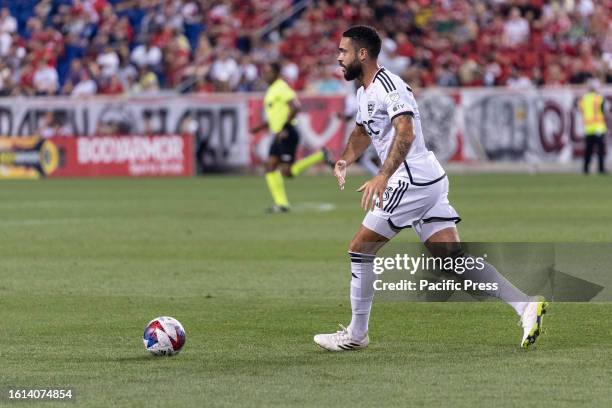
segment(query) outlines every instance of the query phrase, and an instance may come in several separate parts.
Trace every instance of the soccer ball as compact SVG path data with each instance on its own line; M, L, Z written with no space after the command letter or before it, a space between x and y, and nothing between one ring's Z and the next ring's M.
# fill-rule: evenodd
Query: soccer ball
M146 349L152 354L160 356L170 356L179 353L186 341L185 330L179 321L171 317L161 316L150 321L145 328L143 338L143 342Z

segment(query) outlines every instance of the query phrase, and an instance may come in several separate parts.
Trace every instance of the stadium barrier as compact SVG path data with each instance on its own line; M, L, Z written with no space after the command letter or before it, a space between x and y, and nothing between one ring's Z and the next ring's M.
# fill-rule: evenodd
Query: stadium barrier
M0 138L0 178L23 178L36 179L44 177L153 177L166 176L185 177L194 175L194 150L191 135L170 135L148 136L131 135L125 136L62 137L51 137L46 139L40 137Z
M98 136L112 134L127 134L162 135L172 134L189 135L195 139L194 156L199 172L224 171L253 168L265 159L271 138L265 131L251 136L247 129L263 120L261 95L232 94L208 96L196 95L137 98L115 97L95 97L84 99L62 98L0 98L0 135L13 136L46 134L49 130L40 127L49 111L53 113L56 124L52 132L69 136ZM307 96L302 98L303 112L297 120L302 136L301 155L325 145L339 153L344 143L345 122L336 115L344 110L344 98L340 96Z
M0 98L0 135L8 136L48 134L50 130L40 126L50 111L54 114L52 133L73 136L99 136L113 134L180 135L193 137L193 157L198 173L252 169L260 165L266 157L271 136L264 131L252 136L247 129L263 120L262 95L249 94L199 95L130 97L120 96L101 96L84 99L64 98ZM417 94L424 134L429 147L441 160L455 167L463 165L486 169L499 164L506 168L541 168L552 170L557 167L576 166L583 153L582 122L575 103L584 89L564 87L532 90L517 90L484 88L456 89L429 89ZM302 95L303 112L296 118L302 138L301 155L325 146L339 154L353 122L344 122L337 114L344 111L344 95ZM95 170L79 171L92 175L161 175L154 171L143 171ZM612 87L603 90L608 102L606 116L612 125ZM2 163L10 162L10 155L5 151ZM116 149L129 148L130 144L116 144ZM54 138L53 141L71 138Z
M521 165L533 165L550 169L557 165L573 164L584 155L584 138L582 132L582 118L575 104L585 90L576 88L558 88L531 90L489 89L483 88L452 91L425 91L418 98L424 134L429 146L443 162L483 164L497 163ZM608 102L606 116L612 126L612 88L605 88L604 93Z

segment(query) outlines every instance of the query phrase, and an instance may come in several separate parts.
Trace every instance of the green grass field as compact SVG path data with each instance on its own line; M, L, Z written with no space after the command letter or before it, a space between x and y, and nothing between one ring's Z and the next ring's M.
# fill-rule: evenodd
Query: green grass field
M314 333L337 330L337 323L349 323L347 244L363 218L356 189L363 178L350 178L345 192L338 192L333 177L304 177L288 183L288 193L295 207L294 213L272 216L262 213L269 200L262 177L208 177L184 180L54 180L0 183L0 336L0 388L74 387L77 406L166 407L191 406L334 406L504 406L515 407L612 406L612 303L553 303L545 322L545 331L534 350L519 349L521 330L511 309L501 303L437 303L375 302L370 330L371 348L358 352L335 354L318 349L311 340ZM571 175L451 175L450 200L463 217L459 232L465 241L562 242L612 242L612 179ZM145 323L159 314L177 317L188 331L186 348L175 358L156 358L147 354L140 340ZM397 239L413 242L416 236L408 229ZM327 211L319 212L320 202L333 204Z

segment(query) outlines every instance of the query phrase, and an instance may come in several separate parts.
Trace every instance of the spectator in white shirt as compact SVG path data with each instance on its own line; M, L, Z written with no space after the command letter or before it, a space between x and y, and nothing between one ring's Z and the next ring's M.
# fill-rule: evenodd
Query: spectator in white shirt
M88 96L95 95L97 91L97 85L95 81L91 77L86 69L81 71L81 78L79 82L75 85L71 93L71 96L74 97Z
M534 84L530 78L523 72L521 72L513 66L511 74L507 80L506 85L508 88L517 90L522 89L530 89L534 88Z
M511 9L509 20L504 24L504 44L511 47L515 47L524 43L529 39L530 29L528 21L521 16L520 10L516 7Z
M120 63L119 58L117 54L113 48L109 44L105 48L104 52L100 54L96 60L101 69L101 73L104 78L110 78L115 75L118 71Z
M0 57L6 57L9 53L11 49L13 41L13 34L9 32L5 32L0 30Z
M282 64L281 75L290 85L294 85L299 78L299 66L294 62L288 59L284 59Z
M142 44L134 48L131 54L131 61L135 64L140 68L151 68L156 70L160 67L162 60L162 53L158 46L153 45L150 39L144 44Z
M59 80L57 70L52 66L45 60L39 65L34 74L33 81L35 91L37 95L54 95L57 91L59 87Z
M406 57L397 54L397 43L389 38L385 38L382 42L381 47L381 51L379 59L381 65L388 69L389 71L398 73L398 75L402 75L406 69L410 64L410 59Z
M217 84L220 91L230 91L236 85L239 78L239 68L237 63L229 54L227 50L223 49L219 52L219 55L212 65L211 70L211 77Z
M16 18L11 15L10 11L7 7L3 7L0 11L0 32L15 33L17 29L17 22Z
M595 8L594 3L590 0L577 0L576 7L576 8L583 18L587 18L593 14Z
M258 69L252 61L250 55L243 55L240 59L240 65L239 63L238 73L239 79L235 90L241 92L246 92L253 91L256 82L258 78Z
M127 59L123 59L118 71L118 77L122 85L123 89L127 90L131 88L133 84L137 81L138 77L138 71Z

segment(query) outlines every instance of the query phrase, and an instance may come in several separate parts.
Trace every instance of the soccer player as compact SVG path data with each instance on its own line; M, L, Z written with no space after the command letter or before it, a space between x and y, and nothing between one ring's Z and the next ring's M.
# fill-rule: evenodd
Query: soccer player
M295 119L300 110L300 104L295 92L280 76L281 65L277 63L271 63L264 66L263 73L264 79L269 85L264 98L264 105L267 121L251 129L252 134L268 128L274 135L274 140L270 147L268 159L266 165L266 181L274 203L267 211L271 213L283 213L289 211L290 205L284 187L283 176L290 178L299 175L312 166L321 162L327 162L333 166L326 149L322 149L302 159L295 162L295 156L299 140L299 135L295 126Z
M342 190L345 184L346 170L372 142L383 164L380 172L358 189L362 194L361 205L367 212L360 227L349 246L351 273L350 295L352 316L349 326L331 334L319 334L314 337L315 343L328 350L339 351L365 348L369 345L368 324L374 292L373 261L378 250L403 228L413 228L432 255L443 257L472 257L462 251L455 224L461 219L447 199L449 183L446 174L432 152L427 150L421 128L419 110L411 89L396 75L378 65L377 59L382 43L375 30L366 26L354 26L344 32L340 42L338 60L347 81L358 79L362 86L357 90L358 108L355 128L342 155L335 165L334 173ZM535 342L541 330L542 318L547 304L542 297L530 298L502 276L495 267L485 262L483 267L466 268L461 277L479 283L497 283L497 290L488 290L487 294L501 299L508 303L520 317L523 328L521 346L526 347Z

